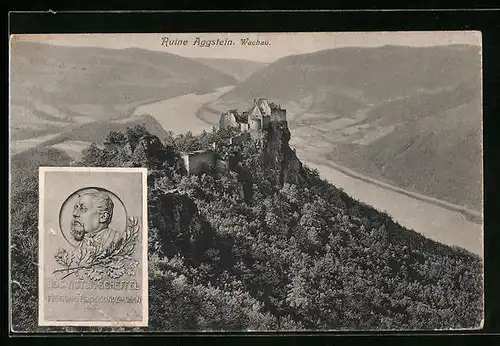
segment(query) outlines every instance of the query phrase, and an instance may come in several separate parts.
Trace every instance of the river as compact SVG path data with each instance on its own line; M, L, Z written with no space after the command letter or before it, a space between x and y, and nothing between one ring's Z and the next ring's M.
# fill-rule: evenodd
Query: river
M373 184L343 173L333 167L308 160L307 153L297 152L302 162L312 168L316 168L322 177L343 190L352 197L391 215L396 222L429 238L442 243L461 247L483 257L482 224L468 221L463 214L420 199L410 197L406 194L382 187L384 184ZM205 130L211 130L213 125L202 120L196 116L196 111L206 103L216 100L233 87L224 87L214 92L200 95L189 94L156 102L138 107L133 113L138 115L146 113L156 118L165 129L177 133L184 133L188 131L199 133Z
M133 112L134 115L149 114L155 118L162 126L167 131L171 131L177 134L183 133L190 131L194 134L198 134L205 130L210 131L213 126L195 116L197 110L204 104L218 98L233 88L233 86L227 86L218 89L212 93L202 94L198 94L192 93L140 106Z
M306 155L298 153L299 158L309 167L317 169L322 178L341 188L350 196L392 216L395 221L409 229L416 231L433 240L449 245L458 246L483 257L482 223L469 221L463 213L447 209L434 203L426 202L386 188L357 179L325 164L316 163L305 159Z

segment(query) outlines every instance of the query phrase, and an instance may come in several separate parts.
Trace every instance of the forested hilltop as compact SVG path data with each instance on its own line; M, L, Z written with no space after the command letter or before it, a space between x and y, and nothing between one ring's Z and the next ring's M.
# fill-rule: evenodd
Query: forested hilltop
M230 129L217 130L197 136L186 134L169 137L163 142L140 125L122 132L110 132L103 147L93 145L83 151L83 157L77 166L127 166L148 168L149 256L149 330L164 331L198 330L405 329L478 328L483 316L482 263L479 257L459 248L452 248L430 240L397 224L391 217L353 199L339 189L320 178L317 172L302 165L289 145L290 135L286 121L270 124L260 140L251 140L232 147L217 146L216 155L225 163L209 168L201 175L188 175L179 152L210 148L213 142L223 143L234 134ZM37 243L38 202L37 169L12 197L12 311L14 330L37 330Z

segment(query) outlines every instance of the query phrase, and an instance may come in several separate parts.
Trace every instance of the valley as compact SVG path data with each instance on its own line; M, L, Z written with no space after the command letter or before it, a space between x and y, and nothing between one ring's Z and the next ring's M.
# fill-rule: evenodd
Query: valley
M385 46L379 47L348 47L284 57L253 74L219 99L205 105L198 116L213 123L221 111L230 108L246 109L254 98L266 97L286 108L292 137L291 144L316 158L342 166L389 184L480 212L482 208L482 187L481 62L479 46L450 45L446 46L424 47Z
M318 170L322 178L342 189L352 197L381 211L387 211L396 222L429 238L451 246L460 246L482 257L482 224L480 214L473 211L464 214L460 207L451 208L443 206L448 202L436 200L432 201L422 198L416 198L414 193L405 191L375 180L362 179L353 175L347 175L322 157L317 155L317 151L304 145L296 145L295 137L297 132L292 130L291 146L296 148L297 154L303 163ZM166 126L165 130L175 129L176 133L193 132L211 129L213 125L217 125L219 116L202 106L210 102L211 98L215 100L223 93L228 93L232 87L225 87L213 93L202 95L187 95L169 99L143 106L136 113L146 111L160 123ZM175 109L178 114L182 114L182 118L173 118L167 114L169 109ZM316 143L324 143L317 138L310 138ZM205 116L200 118L200 113ZM210 123L207 119L213 119Z
M322 177L357 199L391 215L397 222L430 238L444 243L463 247L477 254L482 254L481 225L482 194L481 190L480 115L480 102L476 75L455 73L475 59L474 51L468 47L460 47L420 50L416 57L411 56L412 49L391 47L388 52L388 60L405 56L408 60L397 70L391 70L391 64L380 56L374 60L361 49L343 49L283 58L272 64L253 65L243 69L241 61L224 67L224 61L193 61L184 58L132 49L122 56L104 49L96 49L93 55L79 56L76 48L57 48L38 63L46 71L62 69L43 89L22 81L22 76L30 71L29 61L18 59L13 84L16 91L11 110L11 155L24 154L18 157L36 158L36 162L46 162L51 157L60 157L63 162L80 158L82 149L94 142L100 145L109 131L120 131L129 126L144 123L148 131L162 139L170 132L175 134L208 132L218 123L221 112L233 108L248 109L254 97L265 96L286 108L291 137L290 143L305 164L318 170ZM107 71L111 63L116 75L106 78L88 67L94 59L98 63L97 70ZM20 47L29 53L49 51L44 45L28 44ZM74 83L70 90L85 96L77 99L64 86L68 80L77 81L81 76L87 83ZM127 77L133 66L132 57L145 57L139 70ZM57 51L73 63L66 66L55 67ZM361 71L350 71L344 67L353 59L358 61ZM446 65L442 65L456 49L466 52ZM416 74L413 67L427 65L427 75ZM184 72L172 71L168 61ZM383 87L379 82L382 75L385 79Z

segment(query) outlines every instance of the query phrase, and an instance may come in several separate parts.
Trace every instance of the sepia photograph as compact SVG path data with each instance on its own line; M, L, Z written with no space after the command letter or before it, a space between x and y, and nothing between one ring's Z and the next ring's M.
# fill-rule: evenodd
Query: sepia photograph
M484 326L482 91L482 39L479 31L351 32L66 34L23 34L10 36L9 97L10 234L10 323L12 332L230 332L479 330Z

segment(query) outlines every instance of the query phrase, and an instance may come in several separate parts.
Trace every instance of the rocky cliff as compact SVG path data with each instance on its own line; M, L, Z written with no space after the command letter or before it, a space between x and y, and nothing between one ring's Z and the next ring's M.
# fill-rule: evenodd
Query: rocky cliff
M304 178L300 175L303 171L302 164L297 157L294 151L290 148L289 143L291 136L287 121L282 121L278 122L271 122L267 130L264 131L262 138L262 154L266 163L270 165L278 174L279 178L278 181L280 185L287 183L299 184Z

